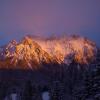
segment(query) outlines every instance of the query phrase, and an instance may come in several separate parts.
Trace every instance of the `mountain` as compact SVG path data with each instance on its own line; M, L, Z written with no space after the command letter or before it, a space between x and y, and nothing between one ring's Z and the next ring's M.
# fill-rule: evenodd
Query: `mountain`
M19 68L26 69L28 68L33 69L37 69L43 65L41 64L50 64L55 63L61 65L59 64L63 64L70 65L74 60L76 63L83 64L87 64L91 62L95 58L96 52L97 49L95 44L91 41L85 38L81 37L75 36L60 38L55 38L45 39L39 38L39 39L26 36L18 43L14 40L8 43L7 45L0 47L0 68Z
M31 39L27 37L26 37L20 42L22 43L17 43L15 40L10 42L9 44L5 46L1 52L1 57L2 55L0 63L0 67L9 67L7 68L14 66L12 67L21 66L22 68L26 67L27 69L27 66L32 69L33 65L35 67L36 65L36 67L43 62L48 63L51 61L51 58L48 54L48 53L43 50L42 49L36 42Z
M51 89L50 92L53 92L52 98L55 99L55 98L60 100L63 98L70 100L88 100L87 98L92 96L92 98L94 94L97 98L99 98L99 92L98 88L100 87L99 82L100 78L99 71L100 71L99 64L97 68L97 65L100 61L96 59L100 57L100 50L96 47L95 43L85 38L77 36L64 37L56 38L51 38L47 39L32 37L27 36L20 41L21 42L17 42L14 40L10 41L8 44L0 47L0 75L2 91L3 92L0 92L5 94L5 91L9 91L4 89L7 84L9 88L14 86L12 84L16 85L16 82L18 87L19 83L22 84L21 86L23 86L24 83L25 85L26 80L30 80L30 82L26 83L24 92L23 94L30 96L29 91L26 91L26 89L32 90L31 87L30 83L31 81L34 87L38 86L38 91L41 91L41 86L43 89L45 85L49 89ZM98 69L95 73L94 69ZM94 100L98 100L100 99L91 99ZM17 70L11 70L13 69L19 69ZM26 86L30 86L27 89ZM92 81L94 84L91 85ZM21 87L18 88L20 91ZM26 69L24 70L19 70L21 69ZM94 87L94 86L95 84L98 84ZM97 90L95 91L90 91L92 90ZM4 85L3 81L4 82L6 83ZM93 65L92 67L92 63L93 61ZM11 84L9 87L9 83ZM87 68L88 70L85 69ZM90 73L92 72L93 74ZM85 76L85 81L84 79ZM99 76L99 81L98 79Z

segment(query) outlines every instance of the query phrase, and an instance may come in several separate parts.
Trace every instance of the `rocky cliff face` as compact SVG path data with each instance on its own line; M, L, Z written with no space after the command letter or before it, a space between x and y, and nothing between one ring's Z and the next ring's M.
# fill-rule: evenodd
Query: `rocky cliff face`
M0 48L0 67L3 68L20 68L24 69L28 68L32 69L36 69L42 66L43 63L48 64L54 63L61 64L63 63L69 65L73 60L77 63L82 64L87 64L95 58L96 51L97 49L94 43L93 42L88 40L88 39L76 36L63 38L43 39L37 39L26 36L22 41L18 43L14 40L10 42L6 45Z

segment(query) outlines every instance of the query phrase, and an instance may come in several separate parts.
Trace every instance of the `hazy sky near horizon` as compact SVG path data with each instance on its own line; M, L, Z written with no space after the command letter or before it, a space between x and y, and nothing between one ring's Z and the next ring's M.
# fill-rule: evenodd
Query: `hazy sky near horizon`
M56 35L64 33L69 34L78 34L89 38L96 42L98 44L100 44L100 4L100 0L0 0L0 45L5 43L14 38L15 39L19 39L26 35L27 34L43 36L47 36L51 34L56 34Z

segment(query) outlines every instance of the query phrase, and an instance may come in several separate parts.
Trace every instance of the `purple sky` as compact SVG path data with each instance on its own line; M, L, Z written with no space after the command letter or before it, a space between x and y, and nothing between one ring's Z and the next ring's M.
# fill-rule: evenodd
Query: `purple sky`
M0 44L6 43L8 41L13 38L18 39L22 38L25 34L40 35L44 36L45 35L56 34L56 35L64 33L69 34L79 34L88 37L94 41L96 41L97 44L100 44L100 40L99 42L100 36L100 0L0 0Z

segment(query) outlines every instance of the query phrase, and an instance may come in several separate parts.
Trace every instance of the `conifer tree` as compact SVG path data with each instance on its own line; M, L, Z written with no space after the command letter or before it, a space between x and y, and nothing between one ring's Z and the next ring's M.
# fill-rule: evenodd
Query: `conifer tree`
M32 100L33 93L32 86L30 81L29 81L25 84L25 88L23 94L22 100Z

